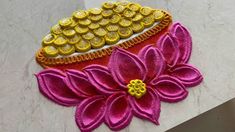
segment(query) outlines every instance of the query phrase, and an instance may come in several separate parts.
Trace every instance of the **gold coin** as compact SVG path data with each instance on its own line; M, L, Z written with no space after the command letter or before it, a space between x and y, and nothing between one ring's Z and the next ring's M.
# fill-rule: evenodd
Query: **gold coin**
M113 11L111 10L103 10L102 12L102 16L105 17L110 17L113 13Z
M129 18L133 17L136 13L136 12L129 9L126 9L123 14L125 17Z
M136 11L140 11L139 10L141 7L142 6L136 3L130 3L128 6L129 9L136 12Z
M102 37L102 36L106 35L107 31L103 28L101 27L97 29L96 29L93 31L95 35Z
M91 23L88 27L93 30L99 28L101 26L97 23Z
M61 46L66 44L67 42L66 38L62 37L64 36L59 36L55 39L54 44L57 46Z
M119 5L126 6L131 3L128 1L119 1L121 2L117 2L116 5Z
M151 27L154 23L155 22L154 17L153 15L148 15L150 16L144 17L142 21L144 26L147 27Z
M153 9L149 7L143 7L140 9L140 13L145 16L150 15L153 11Z
M93 21L98 21L102 19L103 18L101 14L99 15L91 15L90 14L89 19Z
M132 23L133 22L127 19L122 19L119 21L119 25L121 25L123 27L127 27L131 25Z
M81 36L79 35L74 35L73 37L68 39L68 43L70 44L74 44L78 43L81 39Z
M107 25L106 28L108 31L112 32L113 31L117 31L119 28L119 26L115 24L109 24L111 25Z
M42 45L45 46L50 45L55 41L56 37L56 35L51 34L47 34L49 35L46 35L43 39Z
M117 5L113 10L114 12L119 14L123 12L125 9L125 7L121 5Z
M85 52L90 50L91 49L91 45L89 41L87 40L81 39L83 40L79 41L76 45L75 43L75 47L76 51L81 52Z
M157 22L162 20L164 17L164 13L160 10L155 10L153 13L155 21L157 21Z
M58 54L58 50L53 46L47 46L43 47L43 53L48 57L56 57Z
M144 25L141 23L133 23L131 29L132 27L132 30L136 33L138 33L144 30Z
M91 47L96 49L99 48L103 47L105 44L105 39L102 37L94 37L94 38L90 40L91 46Z
M85 34L81 36L86 40L90 40L96 36L91 32L88 32Z
M82 27L78 25L74 28L75 30L78 34L84 34L88 32L90 30L86 27Z
M118 14L115 14L115 16L114 14L110 20L110 22L114 24L119 22L121 18L122 17Z
M72 23L72 22L71 18L64 18L60 20L59 19L59 23L61 27L67 27L71 25Z
M63 29L63 34L68 37L71 37L75 35L76 33L76 31L72 29L65 29L64 31Z
M67 44L66 45L58 47L59 53L62 55L70 55L74 53L75 51L75 47L71 45Z
M120 38L117 32L108 32L105 36L105 40L107 44L114 44L118 42Z
M144 18L143 17L140 13L137 13L132 20L132 21L137 22L135 21L139 21Z
M99 24L102 26L107 26L105 25L109 24L110 20L108 19L103 18L100 22L99 20Z
M90 13L94 15L96 15L100 14L102 10L98 8L93 8L89 10Z
M73 28L78 25L78 22L73 19L71 19L72 23L71 23L70 27Z
M82 19L81 21L80 19L78 23L83 26L87 26L92 22L88 19Z
M114 2L108 1L110 2L107 2L103 3L102 7L106 9L112 9L114 6L115 5Z
M132 32L131 28L126 27L124 28L119 28L118 33L121 38L126 38L130 37L133 33L133 30Z
M57 24L53 26L52 25L51 32L58 35L62 33L62 30L60 25L58 24Z
M88 13L86 11L82 10L78 11L73 12L73 17L76 19L83 19L87 17L88 15Z

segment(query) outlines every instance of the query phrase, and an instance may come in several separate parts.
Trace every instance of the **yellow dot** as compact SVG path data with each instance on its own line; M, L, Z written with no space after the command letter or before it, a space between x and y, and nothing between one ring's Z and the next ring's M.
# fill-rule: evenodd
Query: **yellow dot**
M53 46L45 46L47 47L43 47L43 51L46 56L51 57L56 57L58 54L58 50Z
M58 48L60 54L63 55L70 55L74 53L75 51L75 50L74 46L67 44Z
M76 19L83 19L87 17L88 15L88 13L86 11L82 10L78 11L73 12L73 17Z
M83 40L79 41L76 45L75 43L75 49L79 52L85 52L91 49L91 45L89 41L87 40L81 39Z
M44 46L51 45L55 40L57 36L52 34L47 34L49 35L46 35L43 39L42 45Z
M54 42L55 45L60 46L65 45L67 42L66 38L62 37L64 36L60 36L56 38Z

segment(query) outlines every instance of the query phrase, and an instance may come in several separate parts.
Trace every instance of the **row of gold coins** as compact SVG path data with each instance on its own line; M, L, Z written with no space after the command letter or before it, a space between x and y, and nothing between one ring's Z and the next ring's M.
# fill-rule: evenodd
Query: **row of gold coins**
M144 28L150 27L156 22L160 21L164 17L164 13L159 10L154 10L149 7L141 7L138 3L122 2L107 2L102 5L102 8L93 8L87 11L82 10L76 11L72 14L72 17L61 19L58 24L54 25L51 29L51 33L44 37L42 44L45 55L51 57L55 57L60 54L61 55L70 55L76 52L85 52L91 49L91 48L95 49L103 47L106 44L115 44L121 39L130 37L134 33L142 32Z

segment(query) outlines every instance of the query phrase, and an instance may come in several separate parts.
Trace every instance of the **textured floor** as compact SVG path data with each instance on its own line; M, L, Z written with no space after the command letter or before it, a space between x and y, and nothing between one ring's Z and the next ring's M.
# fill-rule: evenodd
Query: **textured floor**
M75 108L68 108L60 106L50 102L39 93L36 80L33 74L39 72L42 68L35 62L34 55L39 48L42 37L48 33L50 26L54 25L59 19L70 15L76 9L82 9L90 7L97 7L102 0L86 0L84 4L82 0L1 0L0 5L0 76L1 80L0 85L0 132L7 132L75 132L79 131L74 121L74 114ZM135 0L144 5L168 10L173 16L173 20L182 22L191 31L193 38L193 52L190 63L198 67L205 77L204 82L200 85L189 90L190 93L187 99L177 104L172 104L162 103L160 120L161 126L156 126L149 122L134 118L130 126L123 130L125 132L131 131L140 132L150 132L155 131L159 132L167 130L208 110L227 101L235 96L235 43L235 25L234 0L145 0ZM104 124L95 131L99 132L110 131Z

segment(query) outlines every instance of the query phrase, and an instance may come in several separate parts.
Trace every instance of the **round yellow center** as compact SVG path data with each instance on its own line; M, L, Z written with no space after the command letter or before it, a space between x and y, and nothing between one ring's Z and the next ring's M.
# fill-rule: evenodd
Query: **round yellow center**
M137 79L133 80L132 79L128 85L127 84L128 89L128 93L132 96L136 97L138 99L142 97L146 92L146 84L142 82L144 81Z

